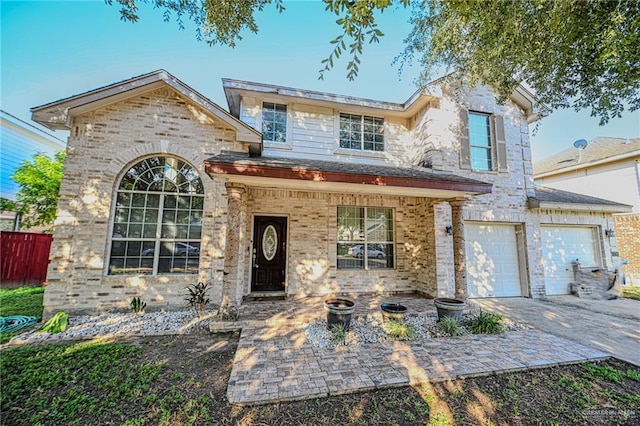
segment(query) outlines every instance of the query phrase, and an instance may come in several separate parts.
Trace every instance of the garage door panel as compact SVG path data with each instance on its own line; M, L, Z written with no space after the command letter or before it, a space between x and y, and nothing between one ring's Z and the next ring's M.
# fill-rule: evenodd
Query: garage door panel
M578 259L582 266L597 266L599 262L596 249L596 241L593 227L545 226L541 226L541 237L543 252L543 261L546 291L547 295L554 295L569 294L569 286L574 279L572 262Z
M467 280L469 297L498 297L521 296L520 276L519 272L515 226L511 225L493 225L465 224L465 232L467 267Z

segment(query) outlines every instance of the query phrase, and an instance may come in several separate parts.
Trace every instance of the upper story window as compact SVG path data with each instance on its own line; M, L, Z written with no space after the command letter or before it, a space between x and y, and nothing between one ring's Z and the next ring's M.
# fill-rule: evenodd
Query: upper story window
M197 171L184 161L173 157L158 156L145 159L134 165L126 172L121 181L116 195L109 265L109 274L143 274L147 275L184 273L191 274L198 273L199 266L204 196L203 186Z
M469 138L470 148L471 168L474 170L488 171L493 169L493 149L490 115L481 113L469 112Z
M461 158L460 167L464 169L470 169L476 171L507 171L507 160L504 121L503 117L499 115L463 110L460 115L461 127L460 160Z
M394 227L393 208L371 207L339 206L337 210L337 269L385 269L394 267Z
M370 151L384 151L384 119L375 117L344 113L340 113L340 148Z
M262 128L263 140L274 142L286 143L287 123L287 105L268 102L263 102L262 107Z

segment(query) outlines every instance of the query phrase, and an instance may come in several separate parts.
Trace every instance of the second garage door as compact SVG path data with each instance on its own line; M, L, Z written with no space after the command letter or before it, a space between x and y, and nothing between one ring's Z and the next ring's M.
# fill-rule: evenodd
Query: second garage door
M516 229L515 225L489 224L465 224L465 244L467 264L467 281L469 297L498 297L521 296L521 289L516 235Z
M599 260L596 249L595 228L591 227L551 226L541 226L541 239L543 250L543 259L546 291L546 295L560 295L569 293L569 284L574 281L572 262L578 259L583 267L599 266Z

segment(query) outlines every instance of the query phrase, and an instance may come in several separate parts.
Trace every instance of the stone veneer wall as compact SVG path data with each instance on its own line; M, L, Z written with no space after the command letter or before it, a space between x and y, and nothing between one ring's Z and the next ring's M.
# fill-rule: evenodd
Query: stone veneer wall
M629 262L624 268L628 284L640 285L640 214L636 213L634 214L620 215L614 216L615 226L615 238L619 251L620 258L625 259ZM617 267L617 265L612 266Z
M449 171L457 175L492 183L492 193L467 198L463 208L463 221L506 223L521 226L524 251L519 255L527 258L520 261L528 267L524 275L526 282L524 287L528 288L528 296L540 297L545 295L544 272L542 265L542 248L540 236L540 224L586 224L609 228L612 215L594 212L541 211L529 210L526 197L535 195L528 124L520 108L511 101L499 105L492 90L486 86L472 89L450 86L441 88L439 103L423 111L411 121L415 139L422 141L434 170ZM473 171L460 167L460 133L459 116L465 109L503 116L504 122L508 171ZM614 242L601 239L601 250L604 267L611 268L611 251L615 249ZM449 272L445 263L439 260L439 285L454 280L445 278ZM450 247L441 233L436 240L442 247L439 253L444 254ZM450 216L450 206L444 202L438 212ZM443 295L452 289L443 287L438 289L439 295ZM440 224L435 231L440 232Z
M436 250L434 232L434 201L424 198L355 195L256 188L248 188L247 207L247 227L249 240L245 250L248 255L252 247L254 215L288 216L287 291L288 296L318 295L336 293L381 292L405 292L420 291L430 295L436 294ZM396 264L395 269L363 270L337 270L337 209L339 205L393 207L395 216ZM245 292L250 292L251 272L247 270Z
M226 190L223 182L210 179L203 171L203 160L225 149L244 151L243 145L235 141L235 131L224 123L211 117L169 88L161 88L134 98L116 103L74 118L69 139L51 256L51 260L44 300L45 316L59 310L76 313L120 309L127 309L131 298L138 296L146 301L149 309L177 308L184 305L185 285L204 280L212 284L211 298L215 303L220 299L226 226ZM128 167L143 158L157 155L170 154L186 160L199 171L205 190L205 197L200 267L199 275L121 276L106 276L106 265L113 209L112 202L119 180Z

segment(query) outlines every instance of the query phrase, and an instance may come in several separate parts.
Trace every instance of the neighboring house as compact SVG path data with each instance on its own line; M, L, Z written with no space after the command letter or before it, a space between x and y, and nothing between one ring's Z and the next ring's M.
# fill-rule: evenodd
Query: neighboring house
M301 297L334 293L383 293L416 292L429 296L485 297L498 296L538 297L568 291L568 285L546 287L544 265L559 265L571 269L563 235L589 233L588 241L578 241L571 249L592 254L589 265L612 269L612 243L601 234L612 225L611 213L628 211L628 206L573 194L570 200L551 190L545 199L535 192L527 126L545 112L523 87L501 106L489 88L441 87L435 84L400 104L235 80L222 80L230 112L225 111L168 73L160 70L31 109L34 120L50 128L71 130L56 224L51 267L44 301L46 314L62 309L72 312L126 309L132 297L141 296L151 309L184 307L185 286L200 281L211 283L211 300L217 304L239 304L246 295Z
M43 153L51 157L57 152L65 150L65 142L53 135L0 109L0 197L6 198L15 201L19 186L11 177L23 161L31 161L35 154ZM0 230L17 230L17 224L15 212L0 212Z
M629 260L625 270L628 280L640 282L640 138L623 139L619 138L598 137L588 142L583 149L573 148L567 149L538 162L534 166L534 178L536 183L544 186L607 199L632 206L632 212L614 215L615 227L607 228L615 233L607 232L605 238L616 240L620 258Z

